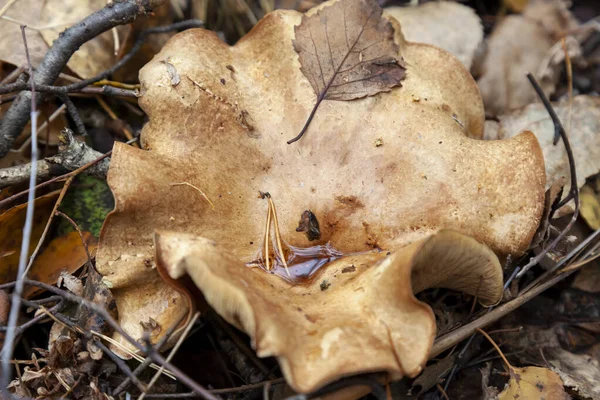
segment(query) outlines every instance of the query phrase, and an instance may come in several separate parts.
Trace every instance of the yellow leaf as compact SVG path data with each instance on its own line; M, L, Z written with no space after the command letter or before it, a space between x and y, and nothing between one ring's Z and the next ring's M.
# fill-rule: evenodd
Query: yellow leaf
M523 12L529 2L529 0L504 0L503 2L505 6L509 9L514 12L519 13Z
M600 228L600 200L598 196L592 188L586 185L581 189L580 194L580 211L582 216L590 227L591 229L596 230Z
M499 400L512 400L516 399L529 400L565 400L569 398L564 391L562 379L556 373L546 368L536 367L529 367L521 368L511 367L510 370L511 377L507 388L499 394Z

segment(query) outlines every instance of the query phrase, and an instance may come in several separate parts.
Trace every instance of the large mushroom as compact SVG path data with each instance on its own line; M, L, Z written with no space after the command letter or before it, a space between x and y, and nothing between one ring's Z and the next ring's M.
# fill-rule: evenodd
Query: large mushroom
M434 335L434 320L428 307L414 299L408 277L415 270L412 280L413 290L433 285L466 290L488 304L501 300L500 268L496 256L520 255L528 248L543 211L545 176L542 153L534 135L529 131L508 140L481 141L484 117L481 99L475 82L457 59L436 47L404 41L398 22L384 14L382 23L389 24L407 75L399 88L351 101L323 101L303 138L290 146L285 142L301 130L318 97L302 69L292 41L304 15L294 11L276 11L263 18L247 36L231 47L220 41L215 33L196 28L176 35L140 73L142 88L140 103L150 118L142 133L143 150L116 144L108 177L117 205L104 224L97 259L98 268L115 294L121 326L134 337L141 337L144 323L152 319L163 329L154 329L155 340L190 311L191 299L158 278L155 255L172 279L189 272L208 301L231 322L253 337L259 355L277 355L289 382L298 390L309 391L339 376L363 371L336 352L336 343L343 343L350 352L378 351L377 359L367 369L388 370L393 376L417 374L425 361ZM318 280L304 287L290 283L285 270L287 258L296 249L330 246L340 257L321 268ZM337 301L353 301L356 308L340 303L355 320L376 309L379 314L373 336L342 336L342 314L331 312L313 324L305 314L319 311L305 291L312 291L319 302L335 306ZM295 314L301 321L301 333L314 332L315 353L297 343L288 355L274 339L277 332L291 335L288 318ZM307 18L341 2L371 3L371 0L331 0L305 13ZM425 323L412 331L399 325L409 315ZM309 360L321 362L324 352L328 361L321 372ZM343 268L353 263L360 273L342 274ZM332 286L320 292L321 281L327 280ZM441 279L446 274L459 274L461 279ZM439 283L421 278L440 275ZM404 287L393 298L391 288ZM160 231L154 248L154 230ZM351 291L363 286L364 294Z

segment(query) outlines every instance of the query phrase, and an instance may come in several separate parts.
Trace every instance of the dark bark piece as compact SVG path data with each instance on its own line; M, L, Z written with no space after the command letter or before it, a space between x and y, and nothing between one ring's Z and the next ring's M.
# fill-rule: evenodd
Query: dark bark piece
M306 233L306 236L309 241L317 240L321 238L321 234L318 220L312 211L306 209L302 214L299 223L298 227L296 228L296 232L302 232Z
M300 25L295 27L294 48L298 54L302 72L306 76L317 95L317 101L304 127L298 136L288 142L293 143L302 137L322 100L340 100L347 101L389 91L394 87L401 85L406 70L402 59L399 54L399 46L394 41L394 29L390 21L382 16L382 10L375 0L341 0L332 6L326 7L311 16L304 15Z

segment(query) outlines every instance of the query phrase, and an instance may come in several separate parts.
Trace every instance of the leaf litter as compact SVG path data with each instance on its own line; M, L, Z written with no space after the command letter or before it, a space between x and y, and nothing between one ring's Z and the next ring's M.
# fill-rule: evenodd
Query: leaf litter
M385 12L393 16L400 24L407 41L430 44L448 51L461 61L466 68L470 69L474 61L478 47L482 44L484 35L482 23L480 18L473 9L457 2L443 1L445 2L427 2L415 7L404 7L394 6L384 8Z

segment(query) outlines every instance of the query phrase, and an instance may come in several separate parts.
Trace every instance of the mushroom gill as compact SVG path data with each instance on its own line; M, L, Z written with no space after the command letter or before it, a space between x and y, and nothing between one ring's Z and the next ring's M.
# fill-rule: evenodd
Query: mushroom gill
M298 392L310 392L344 376L384 370L392 378L417 375L425 365L436 333L435 317L427 304L417 300L412 293L433 287L445 287L476 295L483 304L494 304L502 298L502 268L495 254L486 246L469 237L451 230L443 230L431 236L404 247L393 253L370 251L342 257L329 263L304 284L291 283L260 268L250 268L226 249L207 239L192 235L172 232L157 232L155 236L158 268L168 280L176 280L189 275L206 300L225 320L248 334L259 357L276 356L288 384ZM289 265L293 275L295 266Z

